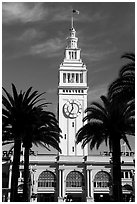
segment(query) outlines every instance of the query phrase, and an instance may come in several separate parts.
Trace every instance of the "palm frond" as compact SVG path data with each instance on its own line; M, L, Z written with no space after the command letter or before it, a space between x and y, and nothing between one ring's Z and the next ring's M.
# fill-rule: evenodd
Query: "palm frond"
M120 71L119 74L120 77L126 76L125 75L127 72L133 74L135 71L135 64L136 63L133 62L129 63L123 66Z
M10 105L14 105L14 101L12 96L10 96L12 95L8 93L5 88L2 87L3 90L6 94L8 98L7 102L8 100ZM2 97L6 99L4 96Z
M121 56L121 58L124 58L129 59L133 61L135 61L135 54L131 52L127 53L126 53Z
M23 95L24 95L23 101L26 101L32 89L32 87L30 87L25 94L25 91Z
M16 88L14 84L12 84L13 97L15 104L18 100L18 94Z

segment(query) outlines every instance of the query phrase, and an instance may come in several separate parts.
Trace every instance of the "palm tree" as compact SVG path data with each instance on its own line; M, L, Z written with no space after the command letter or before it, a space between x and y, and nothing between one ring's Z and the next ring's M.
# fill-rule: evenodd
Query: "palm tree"
M31 124L28 128L27 134L29 134L25 136L23 140L23 146L25 147L24 160L24 180L23 193L23 197L25 202L29 202L30 200L29 188L30 190L29 182L30 184L29 178L30 180L29 171L29 151L32 146L32 144L38 145L38 144L43 146L49 150L50 145L51 146L61 152L61 149L59 148L59 144L60 130L59 126L54 114L50 112L44 111L39 105L38 109L36 106L33 111L30 120L33 121L32 126Z
M6 93L6 98L3 94L3 98L2 121L2 136L3 144L14 142L14 153L12 169L11 187L11 196L10 201L18 201L17 197L18 193L17 194L18 188L18 177L19 173L20 157L21 145L22 141L26 146L25 140L29 141L26 138L28 137L31 142L32 137L31 132L32 127L36 125L34 118L36 112L35 108L37 111L41 109L42 111L42 107L47 105L47 103L42 103L44 104L37 105L38 102L42 100L43 99L39 99L42 94L38 94L37 90L31 93L32 87L31 87L25 92L20 91L18 94L16 88L12 83L12 88L13 96L7 92L3 87L3 91ZM55 144L52 145L53 141L50 143L53 147ZM27 147L26 149L25 156L27 153ZM57 140L59 140L58 137ZM54 121L55 123L55 118ZM25 163L26 164L26 160ZM25 166L26 169L26 165Z
M24 129L23 125L24 123L23 118L24 120L23 114L24 116L24 111L27 107L28 103L24 108L23 103L23 95L21 91L18 95L16 88L12 83L12 88L13 96L8 93L3 87L3 89L6 95L6 98L3 94L2 99L3 106L2 113L2 139L4 144L10 142L14 142L14 153L12 170L11 187L12 185L11 191L11 195L10 199L13 203L13 201L17 201L17 192L18 184L19 168L20 160L21 142L21 138L24 131L23 129Z
M101 144L105 141L106 145L109 143L109 147L111 152L112 152L112 161L113 161L112 165L113 165L112 169L113 187L113 191L114 201L120 201L122 200L121 177L121 160L120 162L121 153L120 140L123 139L126 143L128 145L129 149L131 149L129 143L127 139L127 135L134 135L134 103L135 102L131 101L127 104L116 103L116 100L114 103L110 102L108 98L104 96L101 96L102 104L96 102L92 102L90 106L86 109L87 116L83 119L84 122L88 122L76 133L77 143L82 142L82 147L84 147L87 143L91 143L90 144L91 151L96 145L97 149L98 149Z
M118 99L125 101L129 101L127 100L134 99L135 97L135 54L133 53L126 53L120 58L124 58L130 60L130 62L124 65L121 69L119 73L119 77L110 85L108 95L110 99L114 99L113 98L120 100Z

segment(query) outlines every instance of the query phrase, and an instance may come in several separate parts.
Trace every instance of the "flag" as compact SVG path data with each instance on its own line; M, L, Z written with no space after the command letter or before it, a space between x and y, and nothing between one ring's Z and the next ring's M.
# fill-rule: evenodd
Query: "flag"
M72 12L77 14L81 13L77 10L73 10Z

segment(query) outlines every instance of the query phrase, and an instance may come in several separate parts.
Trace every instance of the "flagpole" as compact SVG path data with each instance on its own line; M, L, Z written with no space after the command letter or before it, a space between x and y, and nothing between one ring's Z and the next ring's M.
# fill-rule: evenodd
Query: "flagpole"
M71 23L71 28L73 28L73 14L72 12Z
M74 19L73 13L79 14L79 11L78 10L74 10L73 8L72 12L71 25L71 26L73 29Z

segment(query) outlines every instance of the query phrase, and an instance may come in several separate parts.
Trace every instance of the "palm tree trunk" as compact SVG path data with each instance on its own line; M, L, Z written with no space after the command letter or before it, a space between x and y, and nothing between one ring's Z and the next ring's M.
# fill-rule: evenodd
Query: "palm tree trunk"
M11 185L11 191L10 202L13 202L18 201L18 182L19 172L20 158L21 144L21 140L15 140L14 147L14 152L13 161L12 170Z
M29 164L29 150L30 150L29 146L25 146L24 161L24 179L23 192L23 196L24 202L30 202L30 179Z
M112 142L112 146L113 144L112 149L113 147L112 155L113 167L112 172L113 188L113 196L114 202L122 202L122 194L121 177L121 152L120 141L120 137L119 137L115 135L114 140Z

